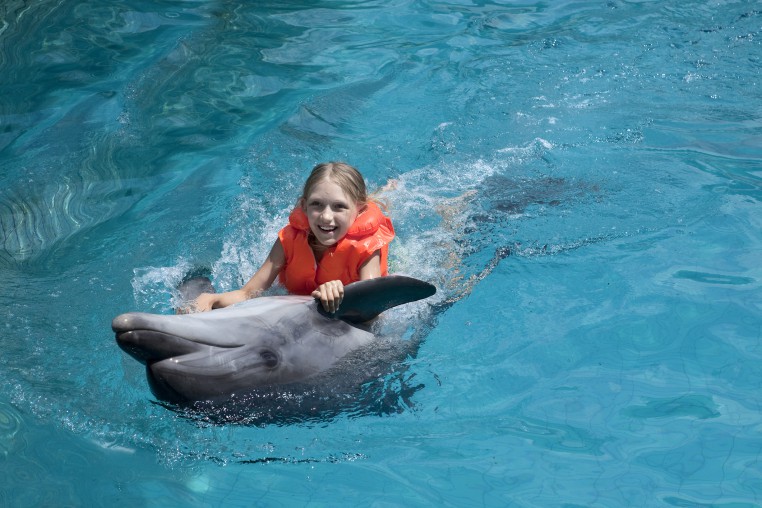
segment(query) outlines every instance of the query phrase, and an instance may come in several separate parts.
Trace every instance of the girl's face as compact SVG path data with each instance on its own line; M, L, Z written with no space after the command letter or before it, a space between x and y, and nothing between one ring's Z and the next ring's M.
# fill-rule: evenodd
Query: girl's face
M334 245L345 236L348 230L358 216L358 205L348 197L339 185L329 179L324 179L316 184L304 200L302 206L307 216L310 228L315 237L320 244L327 247Z

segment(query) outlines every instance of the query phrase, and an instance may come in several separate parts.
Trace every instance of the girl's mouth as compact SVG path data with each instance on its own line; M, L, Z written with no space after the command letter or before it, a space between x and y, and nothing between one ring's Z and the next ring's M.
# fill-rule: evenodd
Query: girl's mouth
M334 231L337 229L336 226L318 226L319 229L324 232L329 233Z

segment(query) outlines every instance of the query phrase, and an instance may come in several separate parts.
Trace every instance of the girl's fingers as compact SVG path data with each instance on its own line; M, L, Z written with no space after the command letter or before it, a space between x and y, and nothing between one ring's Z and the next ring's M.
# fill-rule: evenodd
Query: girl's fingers
M344 290L342 282L337 280L338 281L334 281L334 285L332 287L334 294L334 307L332 312L336 312L339 308L340 305L343 300Z
M197 312L204 312L212 310L214 302L215 295L206 293L202 293L204 294L199 295L193 303L192 301L192 307L189 309L190 313L194 311Z
M343 283L339 280L335 280L322 284L317 290L312 293L313 297L319 298L325 311L331 313L335 313L338 309L343 299L344 293Z

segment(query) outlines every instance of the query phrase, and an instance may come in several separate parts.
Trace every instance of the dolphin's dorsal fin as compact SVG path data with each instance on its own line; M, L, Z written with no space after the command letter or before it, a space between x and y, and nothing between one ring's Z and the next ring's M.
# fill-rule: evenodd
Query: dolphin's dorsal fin
M436 293L436 288L431 284L411 277L399 275L390 275L348 284L344 289L344 297L338 311L332 314L325 312L320 304L316 305L321 314L353 323L361 323L371 320L383 312L396 306L426 298Z

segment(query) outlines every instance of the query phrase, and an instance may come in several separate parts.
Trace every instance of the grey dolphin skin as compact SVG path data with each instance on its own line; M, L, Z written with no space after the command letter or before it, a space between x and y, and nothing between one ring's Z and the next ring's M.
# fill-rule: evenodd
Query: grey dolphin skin
M437 292L431 284L407 276L394 275L348 284L340 309L334 314L327 314L313 297L305 296L275 296L255 298L230 307L202 313L182 315L160 315L144 313L128 313L115 317L112 324L118 346L146 366L149 383L153 392L159 399L174 403L190 403L200 401L221 402L253 392L257 389L302 382L329 369L348 354L372 342L375 336L362 324L392 307L426 298Z

